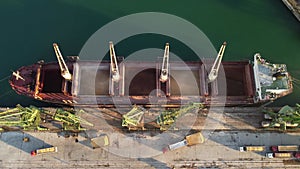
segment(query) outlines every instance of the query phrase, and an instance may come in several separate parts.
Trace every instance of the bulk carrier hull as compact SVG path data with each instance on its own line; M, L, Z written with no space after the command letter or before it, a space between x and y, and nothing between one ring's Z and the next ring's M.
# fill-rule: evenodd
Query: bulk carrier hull
M284 96L292 92L292 88L291 78L286 69L285 64L271 64L262 59L259 54L255 54L253 63L248 61L222 62L222 68L217 79L213 82L209 83L207 76L207 70L205 65L202 61L194 62L169 62L169 79L165 82L161 82L159 78L160 74L161 62L134 61L124 61L119 63L120 76L120 80L116 82L112 79L111 72L111 62L107 61L84 61L78 60L65 62L72 75L72 80L67 80L62 77L58 62L45 63L41 62L28 66L22 67L16 71L22 79L12 76L9 82L13 89L19 94L47 102L73 106L89 106L110 107L132 105L176 107L193 102L202 103L206 105L224 106L249 105L264 103Z

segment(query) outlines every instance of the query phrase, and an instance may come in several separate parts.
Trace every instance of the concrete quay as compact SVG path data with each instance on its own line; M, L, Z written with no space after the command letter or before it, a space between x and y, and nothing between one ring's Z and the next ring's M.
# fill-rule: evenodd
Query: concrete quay
M56 133L29 133L13 132L1 133L0 138L0 168L210 168L299 168L299 164L288 163L289 159L267 159L264 152L259 153L249 152L239 152L237 147L245 145L262 145L267 146L283 144L298 144L300 139L299 134L277 133L261 133L235 132L215 132L202 144L190 147L185 147L163 154L162 152L153 156L143 157L142 156L148 153L144 149L134 148L139 146L139 141L131 145L126 145L131 147L124 158L124 154L110 150L116 148L116 144L106 148L93 149L83 143L78 142L76 143L72 137L68 138L58 137ZM32 150L48 144L58 146L58 152L31 157L29 152ZM29 142L21 142L24 136L31 138ZM130 156L136 156L138 154L142 157L130 158ZM115 142L118 140L111 140Z
M184 115L176 124L178 130L171 129L164 132L158 130L132 131L127 131L126 128L122 128L118 114L112 109L85 109L87 113L82 115L82 117L95 125L83 132L79 133L77 137L69 137L65 138L62 133L46 132L39 132L13 131L0 133L0 168L108 168L206 168L300 168L300 163L294 159L269 159L265 157L265 153L270 152L269 147L273 145L299 145L300 139L300 133L296 131L287 131L267 130L260 128L260 121L264 118L259 108L251 107L253 108L212 108L203 112L189 113ZM201 131L205 138L205 142L196 146L184 147L176 150L163 153L162 149L168 145L180 141L191 132L191 130ZM109 136L110 144L109 146L93 149L88 139L101 135L106 134ZM29 152L36 149L51 146L56 146L59 152L45 154L32 157ZM265 152L240 152L238 147L247 145L253 145L266 146ZM185 121L191 121L191 119L196 119L191 126ZM29 137L29 142L23 142L23 137Z

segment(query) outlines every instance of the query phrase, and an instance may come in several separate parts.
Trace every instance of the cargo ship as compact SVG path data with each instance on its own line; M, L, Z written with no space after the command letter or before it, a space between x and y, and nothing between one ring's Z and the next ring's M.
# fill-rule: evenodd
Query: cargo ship
M170 61L169 56L169 44L167 43L161 57L155 61L145 61L127 60L121 57L116 56L113 44L114 43L110 42L109 49L110 59L105 61L88 61L80 60L78 56L73 56L65 61L56 43L52 44L58 61L54 62L45 63L41 61L28 66L24 66L13 72L9 82L12 88L19 94L28 96L32 98L52 103L73 106L93 106L104 107L134 105L153 106L176 107L193 102L205 104L205 105L228 106L262 104L282 97L291 93L293 89L291 76L287 71L286 64L271 64L261 57L259 53L255 53L253 61L222 61L223 54L226 46L226 42L223 43L216 58L209 61Z

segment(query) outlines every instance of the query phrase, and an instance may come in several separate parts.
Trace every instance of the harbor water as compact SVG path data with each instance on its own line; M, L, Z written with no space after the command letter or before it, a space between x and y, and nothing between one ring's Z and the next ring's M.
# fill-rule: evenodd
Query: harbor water
M39 106L48 106L47 104L18 95L9 87L8 80L13 71L22 66L33 64L40 60L49 61L55 61L56 59L52 46L52 42L57 42L64 56L71 55L78 55L86 41L99 29L111 21L127 15L144 12L158 12L170 14L185 19L200 29L209 39L217 50L225 40L228 44L224 56L224 61L253 60L253 55L258 52L271 63L285 63L294 78L294 90L293 94L280 99L271 104L272 106L293 105L300 102L300 82L296 81L300 78L300 56L299 52L300 46L300 23L281 1L267 0L248 0L238 1L230 0L180 1L166 0L138 1L140 0L126 1L117 0L113 1L81 0L42 1L38 0L2 0L0 4L0 17L1 21L0 32L1 69L0 78L0 107L10 107L19 104L26 106L31 104ZM186 60L193 60L198 57L183 43L171 37L155 34L142 34L127 38L115 46L117 54L125 57L139 50L147 48L163 48L166 42L170 42L170 50L178 56Z

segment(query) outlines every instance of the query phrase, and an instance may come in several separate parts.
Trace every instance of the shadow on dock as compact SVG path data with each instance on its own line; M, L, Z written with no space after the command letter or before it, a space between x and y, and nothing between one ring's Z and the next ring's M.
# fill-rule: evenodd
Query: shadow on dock
M4 132L0 134L0 140L8 145L18 149L25 152L29 154L31 153L31 151L42 148L47 148L52 146L44 141L31 135L27 133L12 131L14 132ZM24 138L28 138L28 141L23 141Z

